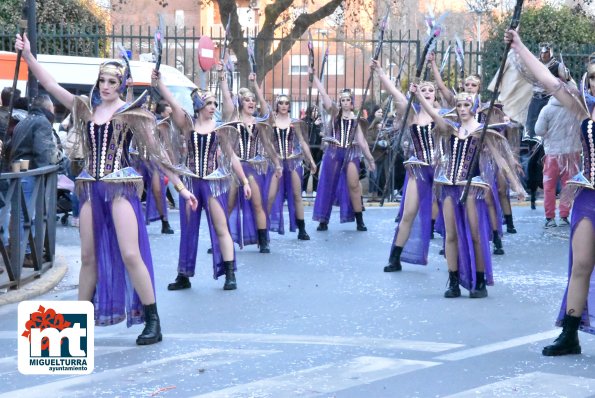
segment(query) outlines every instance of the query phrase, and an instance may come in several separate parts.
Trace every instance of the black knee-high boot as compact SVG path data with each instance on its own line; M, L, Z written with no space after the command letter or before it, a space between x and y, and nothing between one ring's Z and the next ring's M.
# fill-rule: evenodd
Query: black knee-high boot
M435 225L436 220L432 219L431 222L431 239L434 239Z
M400 258L403 248L404 247L396 246L391 247L391 251L389 259L389 263L388 265L384 267L384 272L392 272L401 271L402 267L400 262Z
M156 303L148 305L143 305L144 314L145 322L145 326L141 334L138 336L136 341L137 345L147 345L154 344L158 342L162 341L162 337L160 325L160 320L157 311Z
M258 234L258 244L260 249L260 253L270 253L269 242L268 244L267 234L267 230L265 229L259 229L257 230Z
M516 229L513 222L513 218L512 214L508 215L504 215L505 220L507 228L507 233L511 233L512 234L517 233Z
M483 272L476 272L476 285L475 290L472 290L469 295L470 298L484 298L488 296L487 288L486 285L485 276Z
M459 284L459 278L458 271L448 271L449 273L449 280L448 287L444 294L445 299L446 298L453 298L460 297L461 294Z
M305 229L305 220L301 219L296 219L296 221L298 228L298 240L310 240L310 238Z
M496 255L501 255L505 254L503 247L503 245L500 237L499 236L498 231L493 231L493 239L494 249L493 254Z
M224 290L233 290L237 289L237 285L235 276L234 267L234 261L224 261L223 263L225 270L225 277Z
M543 348L542 353L545 356L557 356L573 354L581 354L581 349L578 337L578 330L581 321L581 317L576 317L566 314L564 317L562 324L563 328L562 332L552 345L547 346Z
M367 231L367 227L365 225L363 221L363 217L362 212L355 212L355 215L357 227L357 231Z

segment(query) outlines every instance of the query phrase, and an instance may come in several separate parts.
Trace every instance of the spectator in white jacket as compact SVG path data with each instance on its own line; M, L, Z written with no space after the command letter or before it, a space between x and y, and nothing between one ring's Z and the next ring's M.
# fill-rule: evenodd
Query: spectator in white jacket
M535 128L536 135L542 137L545 155L543 165L544 206L546 219L545 228L557 227L555 217L556 199L556 188L559 179L563 189L568 179L572 177L578 172L581 150L580 134L576 134L573 130L578 127L575 120L575 116L564 108L556 98L552 96L547 104L540 112ZM561 196L559 207L560 226L569 226L568 216L570 212L571 204L569 200Z

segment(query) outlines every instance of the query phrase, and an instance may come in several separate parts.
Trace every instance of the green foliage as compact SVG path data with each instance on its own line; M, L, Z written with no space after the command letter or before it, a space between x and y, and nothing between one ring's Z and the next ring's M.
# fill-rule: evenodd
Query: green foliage
M36 0L36 12L38 27L38 53L68 55L98 56L102 53L106 43L99 40L99 35L104 36L109 19L109 15L104 11L92 0ZM0 5L0 33L4 33L0 49L11 50L14 42L13 38L20 20L23 0L1 0Z
M584 63L589 54L595 50L593 43L593 37L595 37L595 20L578 9L565 6L557 7L547 5L539 8L533 7L524 9L522 13L519 32L524 43L536 54L539 50L539 43L548 42L553 45L555 57L563 53L565 64L570 70L574 78L578 80L584 71ZM499 66L501 57L505 47L503 40L504 34L510 23L511 14L503 16L490 30L489 39L484 42L483 73L483 81L490 81Z

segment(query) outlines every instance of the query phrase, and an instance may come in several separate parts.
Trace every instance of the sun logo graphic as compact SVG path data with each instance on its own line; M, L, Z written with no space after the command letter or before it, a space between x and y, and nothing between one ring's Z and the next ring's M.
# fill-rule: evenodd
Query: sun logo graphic
M18 305L18 367L20 372L24 374L90 374L94 367L94 309L92 303L80 301L24 301Z

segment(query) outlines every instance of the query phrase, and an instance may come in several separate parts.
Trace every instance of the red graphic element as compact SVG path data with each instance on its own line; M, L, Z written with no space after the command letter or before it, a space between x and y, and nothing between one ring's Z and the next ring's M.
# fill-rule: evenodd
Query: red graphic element
M30 318L25 325L26 329L21 335L29 338L29 343L31 340L31 329L36 328L42 330L49 328L54 328L61 331L66 328L71 326L71 322L65 321L63 314L57 314L56 311L50 308L46 310L43 306L40 305L37 312L32 313ZM41 349L45 350L49 348L49 339L44 337L42 340L42 345ZM62 343L64 339L62 339Z

